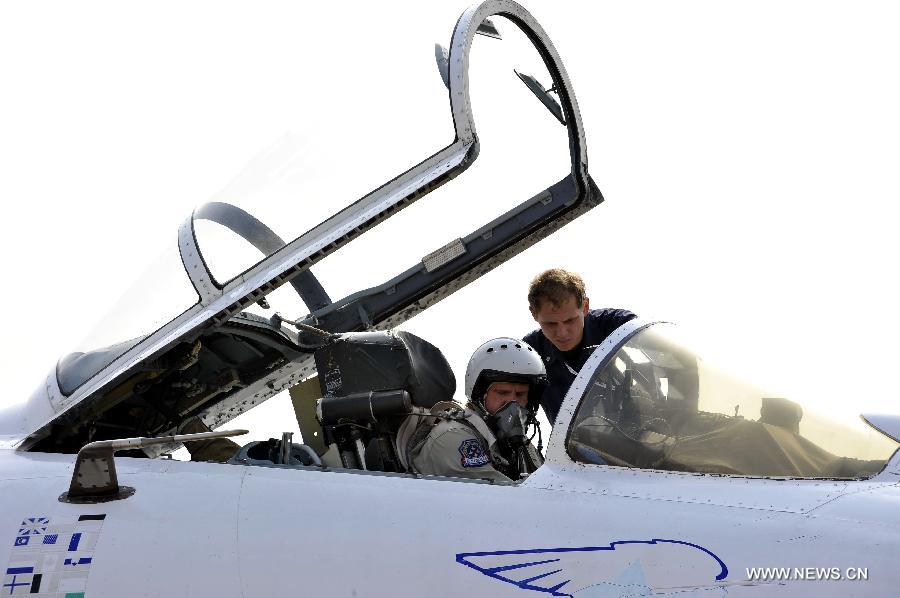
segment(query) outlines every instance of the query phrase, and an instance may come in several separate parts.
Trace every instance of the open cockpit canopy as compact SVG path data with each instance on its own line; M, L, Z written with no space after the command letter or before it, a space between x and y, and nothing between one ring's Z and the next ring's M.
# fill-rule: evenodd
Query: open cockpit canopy
M174 243L83 347L61 359L45 390L31 399L15 446L23 449L72 452L92 440L163 434L198 415L214 428L316 372L311 353L318 339L284 321L295 321L333 333L385 329L400 324L496 267L602 201L602 196L588 174L584 132L570 82L550 39L529 13L513 2L490 0L462 14L447 48L405 47L413 31L402 40L406 52L421 50L420 71L384 80L390 86L356 90L320 108L316 127L282 137L182 225Z

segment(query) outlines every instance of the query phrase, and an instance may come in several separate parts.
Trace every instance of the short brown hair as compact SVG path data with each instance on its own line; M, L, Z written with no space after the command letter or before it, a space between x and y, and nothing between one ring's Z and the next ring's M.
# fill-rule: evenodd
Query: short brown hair
M585 297L585 286L581 277L577 274L558 268L543 271L533 279L529 287L528 300L530 309L534 312L539 311L542 300L546 300L559 307L570 297L574 297L577 307L582 307Z

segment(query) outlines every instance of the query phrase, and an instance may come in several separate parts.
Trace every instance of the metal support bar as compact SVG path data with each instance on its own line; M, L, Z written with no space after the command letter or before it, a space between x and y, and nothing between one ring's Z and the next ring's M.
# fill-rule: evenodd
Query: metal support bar
M66 502L103 502L124 498L134 493L133 489L119 487L114 460L114 453L119 450L141 448L159 444L190 442L194 441L237 436L247 434L248 430L230 430L224 431L174 435L154 438L141 437L92 442L84 446L79 452L76 460L72 478L68 492L60 496L60 500Z

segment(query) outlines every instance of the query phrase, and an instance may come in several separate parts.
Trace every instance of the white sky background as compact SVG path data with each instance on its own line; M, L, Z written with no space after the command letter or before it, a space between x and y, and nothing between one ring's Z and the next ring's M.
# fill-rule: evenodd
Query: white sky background
M900 82L898 76L900 9L892 2L663 2L583 3L554 1L525 4L551 35L573 82L587 134L590 169L607 202L486 277L414 319L405 327L441 346L457 373L460 388L467 357L481 341L500 335L521 336L533 328L524 296L531 276L547 267L564 266L584 275L593 307L626 307L644 316L676 321L750 370L761 369L792 398L900 413L895 377L898 330L896 205L900 195ZM195 206L218 196L255 156L292 133L313 161L332 155L334 210L451 142L449 106L433 60L433 42L446 44L463 3L416 3L312 5L293 3L0 3L0 190L5 226L0 241L6 307L0 368L5 385L0 407L25 400L59 358L76 347L123 292L167 244L174 248L178 226ZM394 237L382 248L406 268L434 248L483 224L485 217L469 223L466 203L455 203L416 228L425 245L404 254L405 240ZM260 217L288 237L315 223L294 224L310 206L302 199L276 204L270 196ZM514 79L511 87L535 112L522 114L512 103L503 111L525 131L554 121ZM470 172L488 196L514 186L508 177L533 171L529 165L518 172ZM265 438L282 430L284 411L266 404L254 419ZM366 286L399 271L367 262L345 277L367 272ZM491 129L481 106L473 83L473 108L480 133ZM333 132L330 142L311 137L313 130ZM528 196L525 192L497 205L504 209ZM552 168L545 187L565 174ZM443 218L465 223L455 231Z

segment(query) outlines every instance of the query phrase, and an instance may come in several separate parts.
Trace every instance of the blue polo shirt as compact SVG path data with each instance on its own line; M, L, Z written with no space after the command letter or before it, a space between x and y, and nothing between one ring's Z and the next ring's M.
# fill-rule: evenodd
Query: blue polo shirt
M570 355L570 364L565 363L567 355L557 349L545 336L539 328L525 336L523 340L535 349L544 361L548 376L549 386L545 390L540 402L551 424L554 424L563 400L583 362L572 363ZM581 348L600 344L622 324L636 317L634 313L624 309L604 308L589 311L585 318L583 339L577 349L567 353L578 354Z

